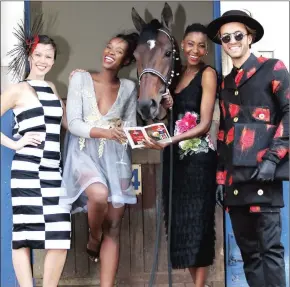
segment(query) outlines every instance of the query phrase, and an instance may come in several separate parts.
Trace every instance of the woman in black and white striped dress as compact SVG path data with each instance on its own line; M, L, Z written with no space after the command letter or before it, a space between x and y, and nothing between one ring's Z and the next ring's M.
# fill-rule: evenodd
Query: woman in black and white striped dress
M61 177L60 162L61 158L60 147L60 136L61 124L66 125L63 103L59 97L53 84L44 80L45 75L49 72L53 65L56 57L56 45L52 39L44 35L38 35L31 39L31 45L26 49L30 67L30 72L26 80L11 86L1 96L1 117L9 108L13 110L15 122L14 137L17 141L11 139L1 133L1 144L9 148L16 150L12 164L11 179L11 185L13 216L12 254L14 267L20 286L33 286L32 274L30 262L30 249L48 249L44 264L43 286L57 286L65 262L67 251L70 247L71 227L70 206L59 205L59 199L61 192Z

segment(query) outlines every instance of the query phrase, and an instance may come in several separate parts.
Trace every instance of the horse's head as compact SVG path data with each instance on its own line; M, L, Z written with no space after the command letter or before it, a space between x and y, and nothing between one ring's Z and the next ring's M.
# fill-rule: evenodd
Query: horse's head
M172 11L169 5L166 2L161 15L161 23L155 19L147 24L139 15L133 7L132 12L132 19L136 28L140 33L139 43L134 53L136 59L138 80L140 86L138 102L138 112L144 120L153 119L158 115L161 99L167 88L173 87L176 77L180 71L179 50L175 40L171 35L171 31L173 16Z

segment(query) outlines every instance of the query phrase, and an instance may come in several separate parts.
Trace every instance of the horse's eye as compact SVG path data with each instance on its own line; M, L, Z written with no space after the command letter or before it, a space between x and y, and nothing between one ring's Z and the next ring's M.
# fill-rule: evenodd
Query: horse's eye
M171 51L167 51L165 54L166 57L170 57L172 53Z

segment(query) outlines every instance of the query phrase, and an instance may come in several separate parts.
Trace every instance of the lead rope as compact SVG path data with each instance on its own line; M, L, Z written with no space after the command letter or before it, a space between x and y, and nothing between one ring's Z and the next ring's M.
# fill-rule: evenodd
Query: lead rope
M161 235L163 209L162 204L163 180L163 162L164 152L162 150L160 160L161 158L161 165L160 172L161 174L160 179L160 183L161 191L158 197L157 206L157 224L156 237L154 249L154 259L151 272L149 283L149 287L153 287L155 281L155 277L158 263L159 247L160 243ZM169 184L169 195L168 218L168 232L167 249L168 271L168 287L172 287L172 270L170 254L171 236L171 226L172 204L172 193L173 171L173 145L170 145L170 161ZM170 112L170 119L169 132L172 137L173 133L173 110L171 107Z
M169 198L168 217L168 244L167 248L168 256L167 254L168 262L168 283L170 287L172 287L172 269L170 253L171 241L171 227L172 207L172 195L173 175L173 144L171 144L170 147L170 170L169 175L170 173L169 184ZM173 133L173 108L171 108L170 111L170 134L172 137Z

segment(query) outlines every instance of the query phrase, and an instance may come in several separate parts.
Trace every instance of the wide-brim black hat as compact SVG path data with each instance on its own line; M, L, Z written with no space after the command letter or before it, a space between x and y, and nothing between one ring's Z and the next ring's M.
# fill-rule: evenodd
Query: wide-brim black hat
M258 21L254 19L245 12L240 10L232 10L225 12L222 16L212 21L207 27L207 33L209 38L214 42L221 45L221 41L219 35L219 31L221 27L225 24L233 22L238 22L244 24L255 31L256 33L253 42L254 43L258 42L263 36L264 35L264 31L263 27Z

